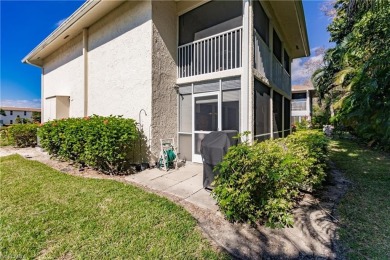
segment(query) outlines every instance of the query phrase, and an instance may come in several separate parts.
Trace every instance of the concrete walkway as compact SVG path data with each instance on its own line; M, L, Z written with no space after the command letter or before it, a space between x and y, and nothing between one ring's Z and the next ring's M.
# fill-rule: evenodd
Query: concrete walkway
M203 168L201 164L191 163L186 162L186 165L177 169L172 169L168 171L157 169L149 169L127 177L124 179L127 181L132 182L150 189L158 191L172 195L201 208L215 213L219 210L215 200L211 197L209 192L203 189Z

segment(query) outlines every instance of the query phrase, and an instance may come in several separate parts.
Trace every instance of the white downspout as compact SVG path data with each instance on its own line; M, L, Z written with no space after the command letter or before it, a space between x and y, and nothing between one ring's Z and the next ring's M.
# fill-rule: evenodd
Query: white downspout
M44 90L44 67L36 64L31 63L27 58L25 61L25 63L26 63L33 66L37 67L41 69L41 123L44 123Z
M83 62L84 64L83 69L84 89L84 115L85 117L88 116L88 28L84 28L83 31Z

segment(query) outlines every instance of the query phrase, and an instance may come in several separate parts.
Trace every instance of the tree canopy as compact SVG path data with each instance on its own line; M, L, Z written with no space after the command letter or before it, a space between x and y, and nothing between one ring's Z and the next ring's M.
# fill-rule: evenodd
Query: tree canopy
M332 116L331 121L335 124L342 124L359 136L368 140L374 140L386 145L390 144L390 5L388 0L338 0L335 4L336 15L328 28L331 36L330 40L336 43L335 47L327 50L324 60L324 66L316 71L312 77L312 81L318 92L321 100Z

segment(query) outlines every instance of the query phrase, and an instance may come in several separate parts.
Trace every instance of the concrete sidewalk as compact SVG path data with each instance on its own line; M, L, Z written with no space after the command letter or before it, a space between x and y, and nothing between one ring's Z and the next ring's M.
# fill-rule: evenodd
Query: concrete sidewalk
M154 168L155 169L149 169L126 177L125 180L148 188L154 190L173 195L185 201L193 204L198 207L211 211L215 213L219 210L215 200L211 197L210 193L203 188L203 165L194 163L187 162L185 166L167 171Z

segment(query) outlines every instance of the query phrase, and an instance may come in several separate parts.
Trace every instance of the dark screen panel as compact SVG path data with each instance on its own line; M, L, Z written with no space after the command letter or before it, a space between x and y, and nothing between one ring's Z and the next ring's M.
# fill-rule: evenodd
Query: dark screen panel
M274 133L276 132L283 131L282 126L283 114L283 106L282 101L283 103L283 96L275 91L273 93L273 126L274 138L281 137L282 137L282 133Z
M280 39L276 31L273 31L273 52L276 57L279 61L280 62L282 62L282 44Z
M292 95L292 99L306 99L306 93L293 93Z
M255 79L255 109L254 113L255 119L255 135L260 135L270 133L270 88L269 88L259 81Z
M235 28L242 25L242 19L238 18L242 16L242 1L211 1L199 7L184 14L179 17L179 45L182 45L191 42L195 41L195 33L197 33L204 30L220 24L225 23L223 26L223 31Z
M260 35L266 44L269 45L269 19L263 9L259 1L255 0L253 3L254 13L254 26L259 35Z
M284 51L284 68L290 75L290 58L286 51Z
M289 135L290 131L291 124L290 120L291 116L291 103L289 99L285 98L284 99L284 130L284 135L285 137Z

